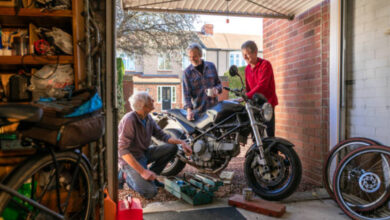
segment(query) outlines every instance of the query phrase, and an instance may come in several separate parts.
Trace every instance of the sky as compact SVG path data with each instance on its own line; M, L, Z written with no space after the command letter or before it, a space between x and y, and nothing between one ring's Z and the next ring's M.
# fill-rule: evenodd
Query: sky
M260 18L237 17L227 16L200 15L199 15L199 21L193 25L195 26L195 31L200 31L203 24L214 24L214 33L235 33L255 35L262 35L262 19ZM227 18L229 19L229 23L225 23Z

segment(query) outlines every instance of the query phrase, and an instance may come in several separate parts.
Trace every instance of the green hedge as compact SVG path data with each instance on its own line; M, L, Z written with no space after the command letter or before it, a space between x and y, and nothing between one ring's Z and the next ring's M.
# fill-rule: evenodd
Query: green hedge
M117 97L119 112L120 115L124 115L125 111L125 103L123 95L123 78L125 73L125 69L124 64L122 58L116 58L117 78Z
M229 71L228 71L224 73L224 76L228 77L229 87L230 88L234 89L235 88L241 88L241 84L240 80L238 76L232 77L229 75ZM245 90L245 67L247 66L240 66L242 67L238 67L238 71L241 76L243 80L244 85L243 85ZM233 93L229 92L229 98L232 99L237 98Z

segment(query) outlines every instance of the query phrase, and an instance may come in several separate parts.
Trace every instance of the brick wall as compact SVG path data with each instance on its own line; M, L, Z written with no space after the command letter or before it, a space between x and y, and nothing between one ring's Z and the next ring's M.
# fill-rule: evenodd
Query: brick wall
M348 1L347 12L347 25L346 70L347 108L346 137L359 136L368 137L379 141L386 145L390 145L390 40L390 34L385 34L387 30L390 30L390 1L386 0L379 0L375 1Z
M307 181L318 185L322 184L322 163L328 151L328 123L329 119L328 106L329 93L328 88L329 81L328 66L329 59L328 54L329 48L329 0L327 0L298 16L292 21L277 19L264 19L264 58L268 60L272 63L275 76L277 93L279 100L279 104L276 108L276 135L287 139L296 145L295 149L301 158L303 169L303 178Z
M131 111L131 109L130 105L128 101L129 97L133 94L133 81L131 76L129 76L125 75L123 81L123 95L125 106L125 111L127 112Z

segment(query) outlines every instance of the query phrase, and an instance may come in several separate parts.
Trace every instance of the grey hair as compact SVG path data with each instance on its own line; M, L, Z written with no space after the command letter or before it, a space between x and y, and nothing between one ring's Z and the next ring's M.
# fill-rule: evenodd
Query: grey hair
M198 50L200 56L202 57L202 48L200 44L196 43L194 43L190 44L187 48L187 52L194 50Z
M143 91L144 92L137 92L132 95L129 99L129 102L133 111L137 111L142 110L142 109L146 104L148 100L150 97L148 93Z
M248 50L249 48L250 53L257 53L258 51L258 49L256 43L253 41L250 40L246 41L246 42L242 44L241 49L244 50L242 49L246 49Z

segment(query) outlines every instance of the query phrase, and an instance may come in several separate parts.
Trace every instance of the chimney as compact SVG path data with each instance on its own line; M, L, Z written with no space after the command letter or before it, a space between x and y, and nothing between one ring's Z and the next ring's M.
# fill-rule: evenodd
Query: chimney
M213 35L213 24L204 24L202 27L201 32L202 34L207 35Z

